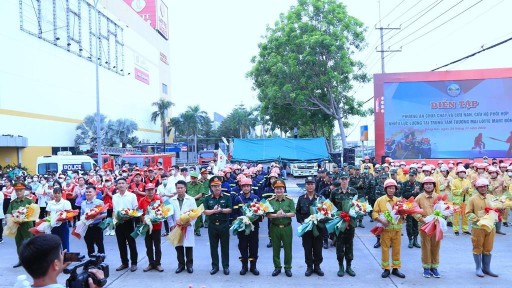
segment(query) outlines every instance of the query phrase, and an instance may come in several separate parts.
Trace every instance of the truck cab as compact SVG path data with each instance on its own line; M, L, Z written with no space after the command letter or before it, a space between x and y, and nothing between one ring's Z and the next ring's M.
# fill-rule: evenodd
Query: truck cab
M297 162L295 163L291 163L290 166L290 175L291 173L293 177L298 177L305 176L303 177L312 176L316 176L317 174L318 167L318 163L314 162Z

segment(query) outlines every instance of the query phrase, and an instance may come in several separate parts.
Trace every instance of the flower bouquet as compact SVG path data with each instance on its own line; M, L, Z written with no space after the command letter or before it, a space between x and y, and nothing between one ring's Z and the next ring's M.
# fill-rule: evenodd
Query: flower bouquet
M186 237L187 227L190 226L192 221L196 219L203 213L204 209L202 203L198 208L192 209L181 214L179 218L176 221L176 225L174 229L170 233L168 236L168 239L173 246L177 246L182 245L185 237Z
M85 235L90 224L92 224L97 216L106 211L110 208L110 204L105 204L107 205L98 205L90 209L81 216L80 220L76 223L75 227L71 233L71 234L79 239L80 239Z
M502 204L502 205L504 209L508 209L512 208L512 197L508 192L504 194L497 200Z
M41 219L36 222L34 227L29 229L30 232L35 235L44 234L51 234L51 229L61 225L63 221L73 220L73 218L79 214L79 210L64 210L52 214L51 216Z
M233 235L235 235L239 232L244 231L245 235L249 235L250 232L254 230L254 226L252 222L253 222L262 217L267 213L275 211L273 209L264 198L260 202L256 201L251 203L247 203L241 208L243 215L234 220L232 224L230 229Z
M340 232L344 232L345 230L349 228L351 217L350 213L344 212L342 210L342 212L338 214L335 218L327 222L325 225L329 233L335 232L337 236Z
M358 199L358 198L357 194L353 199L352 201L352 205L349 211L349 215L354 218L355 218L366 215L368 212L372 211L372 208L367 201Z
M410 197L409 199L401 199L394 204L393 210L396 210L399 215L406 215L421 214L424 212L423 211L414 200L414 197Z
M498 208L485 207L485 212L486 214L482 217L481 217L477 223L477 224L480 228L484 229L488 232L493 231L491 230L495 227L495 223L499 221L501 222L501 214Z
M307 231L312 231L315 237L319 235L318 226L323 227L327 221L332 220L336 215L337 209L330 200L318 199L310 208L310 215L304 222L304 223L297 228L297 236L302 237Z
M135 231L131 233L131 236L136 239L139 235L145 237L147 233L152 233L153 228L153 224L158 223L163 221L173 213L174 213L172 206L168 200L161 202L161 200L157 200L151 203L150 203L148 207L142 223L136 227Z
M7 219L7 224L5 227L3 234L5 236L14 238L16 236L19 225L24 222L31 222L37 220L40 212L40 207L36 204L30 204L25 206L20 207L14 211L12 211L12 216Z
M390 225L394 225L398 224L398 222L401 216L398 212L397 210L393 209L393 208L389 203L385 203L388 210L382 213L380 213L378 217L382 220L386 220ZM380 222L376 222L378 223L369 231L376 236L380 235L384 230L385 228Z
M113 222L114 222L114 225L121 224L125 221L130 218L140 217L142 214L142 210L138 209L135 209L125 208L116 212Z

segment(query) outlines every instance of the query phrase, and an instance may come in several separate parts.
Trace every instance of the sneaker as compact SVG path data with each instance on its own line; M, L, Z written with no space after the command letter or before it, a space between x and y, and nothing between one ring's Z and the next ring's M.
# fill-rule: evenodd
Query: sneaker
M106 236L110 236L111 231L110 230L106 230L104 234Z
M116 235L115 230L113 230L110 232L110 236L115 236Z
M424 268L423 277L428 278L429 278L433 275L432 274L430 269Z
M464 231L463 234L470 235L472 234L468 231Z
M437 268L432 268L431 270L430 268L431 274L432 274L434 278L440 278L441 276L438 271Z

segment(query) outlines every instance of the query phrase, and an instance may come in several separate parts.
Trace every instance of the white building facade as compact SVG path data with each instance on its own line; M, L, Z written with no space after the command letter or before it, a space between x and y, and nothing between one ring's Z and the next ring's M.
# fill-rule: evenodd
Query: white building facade
M5 0L0 2L0 54L2 58L0 69L0 136L0 165L21 163L33 173L37 156L54 154L60 150L73 149L76 132L75 128L86 116L96 113L96 80L95 59L99 57L99 85L100 111L110 120L125 118L136 121L139 128L135 135L143 142L161 142L161 130L159 121L155 124L150 121L151 113L157 108L150 104L162 98L170 100L169 89L170 79L167 7L164 0L98 0L98 22L93 0L63 0L51 1ZM100 51L96 55L96 43Z

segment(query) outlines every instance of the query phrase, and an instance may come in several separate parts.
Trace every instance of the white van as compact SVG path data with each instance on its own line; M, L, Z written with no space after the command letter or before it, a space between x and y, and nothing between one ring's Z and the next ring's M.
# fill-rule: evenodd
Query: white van
M49 173L59 173L64 170L69 171L78 170L87 172L93 168L94 161L91 157L83 155L50 155L48 156L41 156L37 158L37 162L36 167L37 174L42 175Z

